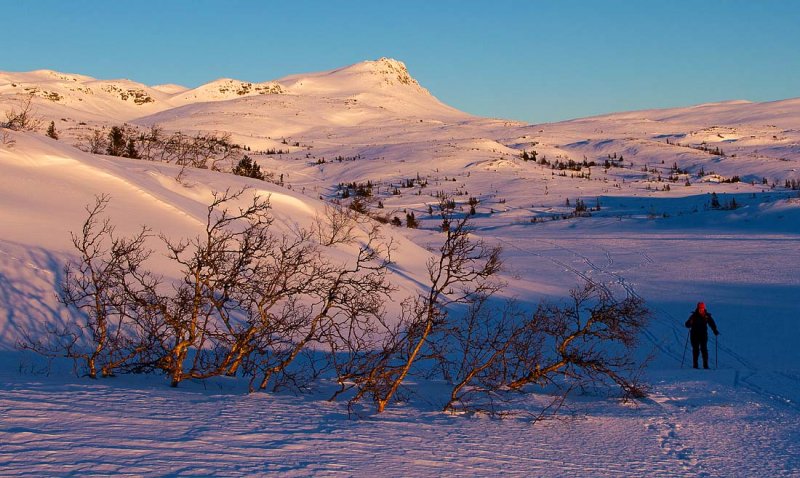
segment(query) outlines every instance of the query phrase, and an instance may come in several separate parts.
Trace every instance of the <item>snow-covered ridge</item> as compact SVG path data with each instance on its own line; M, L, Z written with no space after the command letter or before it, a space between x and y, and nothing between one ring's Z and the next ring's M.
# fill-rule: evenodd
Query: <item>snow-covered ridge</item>
M443 111L450 115L457 111L440 103L412 77L403 63L394 59L382 58L375 61L367 61L328 71L289 76L275 81L253 82L227 78L218 79L191 89L173 84L150 86L126 79L100 80L88 76L56 72L51 70L39 70L28 72L0 72L0 101L5 102L32 93L43 111L52 116L67 117L82 121L104 119L129 120L186 105L233 100L251 96L288 94L309 97L323 97L360 99L374 106L386 106L388 111L398 111L398 105L407 105L402 110L406 113L414 109Z
M790 127L796 126L800 120L800 98L787 99L763 102L756 102L745 100L734 100L700 104L683 107L637 110L638 111L620 112L573 120L577 122L600 122L624 120L631 121L651 121L696 125L700 124L708 126L721 125L767 124Z
M354 90L360 88L364 90L373 87L383 88L401 86L405 86L419 93L429 94L410 74L404 63L397 60L384 57L375 61L366 61L325 72L293 75L279 79L278 82L295 91L313 91L328 92L347 89Z
M193 89L179 92L172 96L170 101L172 105L189 104L197 102L222 101L246 96L272 94L281 94L284 92L283 88L279 83L271 82L255 83L226 78L222 78L205 84Z
M162 84L160 85L156 85L152 86L153 89L168 94L175 94L184 92L190 89L182 85L174 84Z

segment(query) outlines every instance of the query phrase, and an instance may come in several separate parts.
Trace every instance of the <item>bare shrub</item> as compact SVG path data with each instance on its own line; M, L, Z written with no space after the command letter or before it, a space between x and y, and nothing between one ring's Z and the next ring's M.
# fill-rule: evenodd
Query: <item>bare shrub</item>
M174 386L187 379L202 379L224 374L249 376L252 387L266 388L271 378L284 382L291 376L288 368L310 344L337 344L346 338L345 330L355 331L382 314L385 297L392 290L385 277L390 252L377 227L363 231L355 260L339 263L328 260L311 232L300 230L275 235L271 232L272 220L269 201L256 196L247 201L244 190L217 192L207 210L205 231L196 237L177 241L161 235L169 259L179 268L179 281L171 283L148 272L144 264L151 253L143 247L151 232L145 228L132 238L118 238L109 219L101 219L109 198L100 196L79 233L72 236L80 258L67 266L61 300L77 312L66 329L54 330L43 341L29 340L23 346L52 356L61 355L84 361L90 377L113 375L115 370L126 371L163 370Z
M5 112L5 122L2 123L2 127L17 131L37 131L41 126L42 120L35 112L32 102L34 94L30 93L21 98L16 100L16 105Z
M502 266L499 250L471 237L467 226L469 215L457 219L445 200L441 206L445 237L437 258L428 262L429 292L406 300L399 324L390 327L381 322L383 340L366 342L339 367L340 388L331 399L351 391L349 402L351 406L369 397L379 413L385 409L409 375L443 380L452 387L442 409L449 411L482 411L501 414L501 405L531 384L547 389L553 400L542 408L541 414L557 412L571 390L599 385L620 387L625 397L640 398L646 392L637 374L641 369L632 356L638 334L645 325L649 313L639 297L616 300L609 290L591 282L570 292L571 301L565 305L543 303L532 313L523 311L512 301L504 301L493 297L503 285L494 278Z
M108 147L107 136L104 132L96 128L89 133L80 137L79 140L78 148L86 152L89 152L93 154L104 154Z
M427 267L430 286L426 292L404 302L404 312L399 325L388 331L381 348L373 352L364 354L361 366L349 375L339 379L350 381L357 390L350 403L355 403L367 396L374 402L378 412L382 412L392 399L418 359L426 354L430 339L448 324L449 308L457 304L469 304L482 295L491 295L500 286L490 280L502 267L499 247L492 247L483 242L472 238L467 227L468 216L458 220L452 219L453 227L445 231L445 238L439 250L439 256L428 261ZM452 209L442 208L442 216L452 217Z
M93 129L81 136L76 146L85 151L97 154L106 154L174 164L183 167L230 171L235 163L242 157L241 147L232 143L230 133L198 133L193 136L187 135L179 131L168 134L158 125L153 125L143 132L134 125L115 126L107 133L102 129Z
M0 127L0 144L12 148L16 142L11 136L10 131L4 128Z
M644 389L639 383L635 373L639 368L632 356L638 335L646 324L649 313L641 298L630 296L622 300L615 299L608 290L593 283L587 283L583 288L571 290L571 302L565 305L545 304L540 306L515 342L515 351L521 359L515 378L507 384L512 389L520 389L529 384L543 385L554 382L555 377L563 377L581 386L608 381L617 385L630 397L637 398L644 396ZM529 339L528 336L543 334L548 338L543 342Z
M447 330L451 340L438 340L448 347L436 355L444 370L449 370L449 379L454 385L444 410L479 410L495 412L494 404L510 391L519 391L529 385L548 388L552 397L551 412L555 412L571 390L598 385L611 385L620 388L624 398L642 398L646 391L638 374L642 369L632 356L636 342L649 314L640 298L628 297L622 300L615 299L608 290L592 283L570 292L571 301L565 304L542 303L533 314L525 314L508 305L504 310L492 310L485 301L476 301L460 325Z
M364 218L354 210L339 205L326 203L324 207L322 215L316 215L314 222L314 231L320 244L327 246L331 246L337 244L348 244L353 241L359 222L364 222Z
M376 228L371 228L359 246L354 260L344 263L330 262L319 257L319 251L314 250L317 259L310 262L307 272L296 275L298 282L292 290L287 290L280 320L265 321L266 312L260 305L257 310L261 323L269 323L283 332L279 334L263 334L253 362L262 377L259 383L260 390L266 388L269 380L277 373L285 373L288 366L306 346L313 343L326 345L330 353L330 360L336 361L336 352L344 350L349 351L360 350L364 339L372 330L373 325L383 320L384 304L393 288L386 280L386 270L390 257L390 244L385 243Z
M74 311L74 321L61 330L52 329L47 341L28 338L21 346L51 356L63 356L84 361L89 378L113 375L119 368L129 366L135 357L143 351L145 336L141 330L135 330L136 324L133 320L136 306L132 292L135 281L132 275L146 260L151 255L144 245L151 232L145 227L130 238L118 237L113 226L108 219L101 218L109 201L108 195L97 196L94 206L87 207L88 216L79 234L72 233L72 242L79 255L79 261L65 265L59 301Z
M149 229L143 228L131 237L119 237L109 219L102 219L109 197L98 197L79 233L71 235L79 259L66 267L60 300L74 312L73 321L40 340L29 339L22 346L52 356L65 355L83 363L89 377L108 376L118 372L164 371L173 387L188 379L202 379L222 375L248 378L251 390L289 386L302 388L322 373L334 374L340 386L330 399L347 396L350 407L368 399L379 413L403 395L402 387L409 377L440 379L450 387L442 402L444 410L502 413L500 405L521 392L546 389L552 400L540 413L556 412L571 389L618 386L628 398L645 396L632 351L649 314L640 297L615 298L610 290L592 282L572 291L566 303L542 303L532 312L495 296L503 285L496 277L502 266L501 250L474 238L468 229L469 214L458 217L445 201L440 208L445 228L438 254L427 261L428 288L403 302L401 316L389 321L383 308L393 289L387 278L393 244L382 237L380 227L346 210L329 209L312 230L296 230L275 234L269 199L229 190L213 195L202 234L178 241L161 235L169 259L178 271L177 281L167 281L147 271ZM327 248L348 249L353 258L339 261L328 259Z

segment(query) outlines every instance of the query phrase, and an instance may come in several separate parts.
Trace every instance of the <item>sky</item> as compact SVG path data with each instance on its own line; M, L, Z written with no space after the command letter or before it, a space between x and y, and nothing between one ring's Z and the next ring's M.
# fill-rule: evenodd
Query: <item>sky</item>
M475 115L534 122L549 122L619 111L679 106L738 99L764 101L800 97L800 0L512 0L294 1L192 0L177 1L0 0L5 41L0 51L0 71L26 71L44 68L107 79L127 78L150 85L172 83L193 87L224 76L257 83L293 74L326 70L386 56L404 61L413 77L445 103Z

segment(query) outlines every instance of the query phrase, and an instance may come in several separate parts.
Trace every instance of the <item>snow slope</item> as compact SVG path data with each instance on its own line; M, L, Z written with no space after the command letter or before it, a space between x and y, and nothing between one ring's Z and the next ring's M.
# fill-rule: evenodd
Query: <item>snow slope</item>
M0 233L0 309L3 319L0 323L0 350L11 350L22 337L21 330L38 329L55 316L61 317L64 312L58 304L54 293L60 280L63 266L74 253L69 232L79 231L86 216L86 206L93 205L96 196L107 194L112 198L106 213L121 234L134 234L143 224L173 239L193 237L204 231L207 205L212 201L212 192L249 187L250 193L270 198L277 232L310 228L323 207L320 201L265 182L226 174L199 170L193 171L179 183L175 178L181 169L175 166L88 154L57 141L37 135L15 133L11 136L15 143L12 148L0 148L0 166L3 172L0 185L4 191L0 219L4 225ZM395 281L404 297L416 289L416 283L429 253L402 236L395 239L398 256L394 269L399 272ZM164 251L158 240L153 240L150 247L159 252L149 266L161 274L175 274L162 256ZM344 250L339 254L344 262L352 251Z
M800 100L765 103L731 102L676 109L639 111L539 125L473 117L442 104L412 78L401 61L381 59L326 72L296 75L260 84L223 79L191 90L175 85L152 86L50 72L0 73L0 107L9 109L27 88L36 88L35 111L64 133L58 142L34 133L9 133L14 143L0 148L0 475L77 475L118 473L136 475L360 475L421 476L510 474L524 476L799 476L800 460L800 355L796 351L800 247L800 196L783 183L800 177ZM406 295L425 280L424 261L438 238L439 219L427 212L442 192L451 194L464 211L469 197L476 197L475 235L505 247L507 288L502 293L532 307L541 298L558 299L586 279L646 299L654 318L641 340L640 357L652 355L646 374L654 390L649 401L626 405L592 393L571 397L565 414L576 419L532 424L529 415L542 395L534 394L514 405L516 414L505 420L443 415L429 397L437 384L409 384L410 402L352 421L344 404L326 402L324 390L305 396L246 394L243 384L223 379L172 390L156 377L129 377L89 382L13 349L21 333L67 317L54 297L63 264L70 256L69 231L78 229L95 194L111 193L109 213L123 233L144 224L178 238L198 231L212 191L248 185L269 196L280 227L308 226L327 200L339 199L341 182L373 182L372 211L403 217L412 210L422 222L421 231L385 227L398 244L394 277ZM168 130L229 132L265 170L284 175L285 187L196 169L180 184L175 166L82 153L70 145L89 128L122 124L158 125ZM723 334L711 344L713 371L682 369L686 336L683 322L697 301L706 301ZM553 162L596 162L580 170L552 169ZM572 217L578 198L594 209L588 217ZM711 192L725 205L735 200L737 209L711 209ZM547 158L549 165L521 159L522 150Z
M98 80L87 76L44 70L28 72L0 72L0 101L8 103L32 93L39 112L44 116L81 121L125 121L186 105L234 100L240 98L282 95L309 97L318 99L327 98L346 99L353 103L360 102L374 108L398 115L423 115L441 117L466 117L466 115L438 101L411 76L403 63L393 59L381 58L330 71L289 76L278 80L256 83L226 78L222 78L192 89L177 85L157 85L152 87L126 79L110 80Z

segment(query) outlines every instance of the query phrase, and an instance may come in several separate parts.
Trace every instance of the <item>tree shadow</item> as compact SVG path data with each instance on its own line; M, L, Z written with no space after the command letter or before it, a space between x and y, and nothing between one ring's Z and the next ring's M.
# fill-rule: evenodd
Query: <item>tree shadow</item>
M33 248L18 244L4 242L0 255L0 349L10 350L15 348L20 340L26 337L39 338L45 333L48 327L66 326L68 310L58 302L58 292L63 279L65 258L41 248Z

